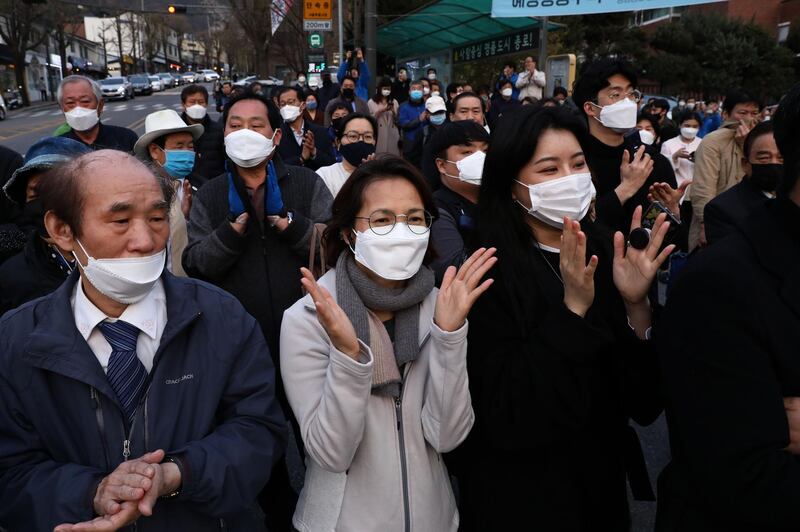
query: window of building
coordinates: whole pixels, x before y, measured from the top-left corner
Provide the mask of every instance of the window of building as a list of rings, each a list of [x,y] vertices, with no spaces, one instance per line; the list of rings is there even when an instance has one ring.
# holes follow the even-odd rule
[[[785,43],[788,38],[790,30],[791,22],[784,22],[777,25],[777,35],[778,43],[782,44]]]

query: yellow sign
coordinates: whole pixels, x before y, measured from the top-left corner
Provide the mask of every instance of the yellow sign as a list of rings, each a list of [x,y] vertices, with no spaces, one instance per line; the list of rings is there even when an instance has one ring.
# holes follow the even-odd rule
[[[310,20],[328,20],[332,19],[333,0],[303,0],[303,18]]]

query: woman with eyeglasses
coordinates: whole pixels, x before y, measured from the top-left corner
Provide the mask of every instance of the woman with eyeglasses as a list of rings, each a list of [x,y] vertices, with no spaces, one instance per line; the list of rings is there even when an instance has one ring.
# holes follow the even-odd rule
[[[334,268],[317,281],[303,268],[301,283],[309,294],[285,312],[281,335],[281,373],[290,404],[299,423],[306,452],[306,478],[293,519],[296,530],[355,532],[379,530],[457,531],[459,519],[449,477],[441,455],[457,447],[468,434],[474,419],[467,380],[466,357],[467,314],[475,301],[493,283],[481,280],[495,263],[494,249],[478,249],[458,271],[451,266],[438,292],[434,287],[434,274],[427,266],[433,255],[428,243],[435,203],[423,177],[403,159],[389,156],[363,163],[343,186],[333,204],[333,216],[324,234],[328,264]]]
[[[586,161],[587,134],[578,117],[558,108],[524,108],[506,117],[503,126],[495,130],[486,156],[475,224],[476,243],[496,246],[500,260],[493,274],[496,283],[470,312],[468,364],[470,387],[476,419],[472,433],[455,453],[463,531],[517,530],[523,521],[529,530],[564,531],[625,531],[630,529],[625,473],[635,494],[642,494],[649,485],[639,443],[627,419],[648,425],[660,414],[656,356],[648,338],[652,320],[647,294],[657,270],[674,246],[659,251],[668,227],[662,214],[656,221],[646,250],[626,249],[623,234],[605,235],[588,215],[594,188]],[[631,227],[638,228],[642,209],[635,210]]]
[[[342,118],[339,127],[336,131],[335,147],[343,160],[332,165],[320,168],[316,171],[328,187],[335,199],[342,186],[355,169],[364,162],[374,157],[378,135],[377,121],[371,116],[358,113],[352,113]]]

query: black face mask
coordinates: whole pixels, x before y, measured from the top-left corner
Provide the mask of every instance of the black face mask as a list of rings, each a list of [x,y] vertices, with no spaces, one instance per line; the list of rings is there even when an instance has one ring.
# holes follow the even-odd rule
[[[779,187],[783,177],[784,168],[782,164],[751,164],[751,172],[750,181],[761,190],[767,192],[775,192]]]
[[[362,141],[348,144],[342,144],[338,150],[346,161],[353,166],[358,166],[363,163],[361,162],[375,152],[376,146]]]
[[[354,89],[348,88],[343,88],[342,91],[342,96],[346,99],[350,100],[353,99],[354,95]]]
[[[40,236],[45,237],[49,236],[44,224],[44,210],[40,199],[36,198],[26,203],[23,208],[23,212],[17,221],[17,225],[24,231],[35,230]]]
[[[334,129],[335,132],[337,132],[341,129],[344,117],[340,117],[331,120],[331,124]]]

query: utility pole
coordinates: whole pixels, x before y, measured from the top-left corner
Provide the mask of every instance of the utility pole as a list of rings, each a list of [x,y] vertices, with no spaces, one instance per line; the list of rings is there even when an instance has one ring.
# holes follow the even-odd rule
[[[377,76],[376,65],[377,31],[377,17],[376,0],[366,0],[365,19],[365,24],[366,60],[371,74],[371,78],[369,84],[369,92],[372,93],[375,88]]]
[[[539,49],[538,70],[543,71],[548,77],[551,73],[546,72],[546,68],[548,36],[548,17],[542,17],[538,20],[540,21],[539,42]]]
[[[343,4],[344,0],[337,0],[338,20],[338,49],[340,56],[340,61],[344,61],[343,31]]]

